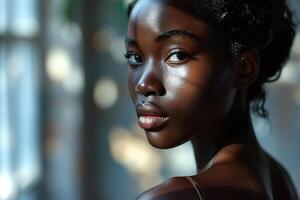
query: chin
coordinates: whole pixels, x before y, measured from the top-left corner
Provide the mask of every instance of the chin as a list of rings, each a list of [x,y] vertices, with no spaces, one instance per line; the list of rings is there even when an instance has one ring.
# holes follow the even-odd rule
[[[145,130],[146,135],[149,143],[154,147],[160,149],[169,149],[175,147],[176,147],[188,141],[188,139],[185,140],[177,138],[174,138],[175,134],[172,134],[172,136],[167,136],[162,132],[147,131]]]

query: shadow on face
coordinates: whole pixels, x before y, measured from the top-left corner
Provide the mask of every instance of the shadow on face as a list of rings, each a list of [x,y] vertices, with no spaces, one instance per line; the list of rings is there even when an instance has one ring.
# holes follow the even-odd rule
[[[156,0],[140,0],[134,7],[130,15],[126,40],[126,57],[130,66],[128,72],[128,84],[131,97],[133,102],[137,107],[140,126],[145,129],[148,140],[154,146],[160,148],[168,148],[176,146],[196,137],[202,137],[204,142],[218,136],[206,134],[207,130],[215,129],[230,111],[235,97],[236,90],[234,86],[235,68],[230,58],[227,57],[223,47],[220,42],[220,35],[207,22],[207,17],[199,18],[199,13],[205,17],[205,11],[195,11],[194,1],[184,1],[174,0],[170,1]]]

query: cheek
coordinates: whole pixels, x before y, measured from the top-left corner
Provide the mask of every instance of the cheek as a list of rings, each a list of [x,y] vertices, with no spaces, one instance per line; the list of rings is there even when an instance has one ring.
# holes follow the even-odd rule
[[[188,67],[177,69],[171,69],[165,74],[168,74],[165,80],[165,85],[167,92],[168,97],[172,103],[176,105],[178,109],[182,109],[186,111],[203,101],[207,95],[207,94],[212,86],[210,79],[211,79],[211,71],[203,68],[201,69],[192,68],[191,66],[186,66]]]
[[[230,109],[235,96],[235,92],[232,87],[232,79],[230,70],[227,72],[223,70],[219,72],[212,67],[207,67],[207,64],[206,67],[196,66],[197,67],[188,66],[184,72],[179,75],[173,71],[167,73],[169,74],[166,82],[167,93],[169,100],[169,110],[173,111],[177,122],[180,124],[199,124],[199,122],[211,123],[225,116]]]
[[[128,87],[129,93],[131,98],[134,103],[136,102],[136,100],[137,96],[136,98],[135,85],[137,84],[138,78],[138,74],[134,71],[130,69],[128,71]]]

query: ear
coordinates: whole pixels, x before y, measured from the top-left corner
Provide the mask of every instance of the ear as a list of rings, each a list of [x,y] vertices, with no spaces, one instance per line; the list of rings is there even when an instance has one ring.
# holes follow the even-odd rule
[[[259,53],[257,49],[250,49],[245,52],[238,57],[235,62],[236,68],[236,76],[235,87],[238,89],[245,89],[249,87],[256,79],[259,73],[260,64],[260,60]]]

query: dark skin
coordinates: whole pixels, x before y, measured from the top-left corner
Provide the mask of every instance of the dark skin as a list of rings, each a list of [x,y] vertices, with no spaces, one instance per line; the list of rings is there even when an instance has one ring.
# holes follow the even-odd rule
[[[222,35],[205,21],[200,19],[189,10],[188,1],[171,0],[140,0],[133,9],[129,19],[128,30],[126,41],[127,56],[130,67],[128,74],[128,82],[130,94],[133,102],[137,107],[148,104],[157,109],[154,113],[138,112],[139,119],[144,116],[163,121],[161,126],[142,126],[145,130],[149,143],[155,147],[163,149],[175,147],[188,141],[192,141],[197,167],[197,174],[193,177],[201,187],[206,199],[282,199],[297,199],[287,175],[283,169],[261,149],[255,137],[251,121],[248,103],[246,97],[248,88],[258,75],[259,71],[259,57],[257,49],[250,49],[246,51],[237,58],[232,59],[226,53],[222,44]],[[161,199],[199,199],[192,185],[183,177],[175,177],[139,195],[138,200]]]

